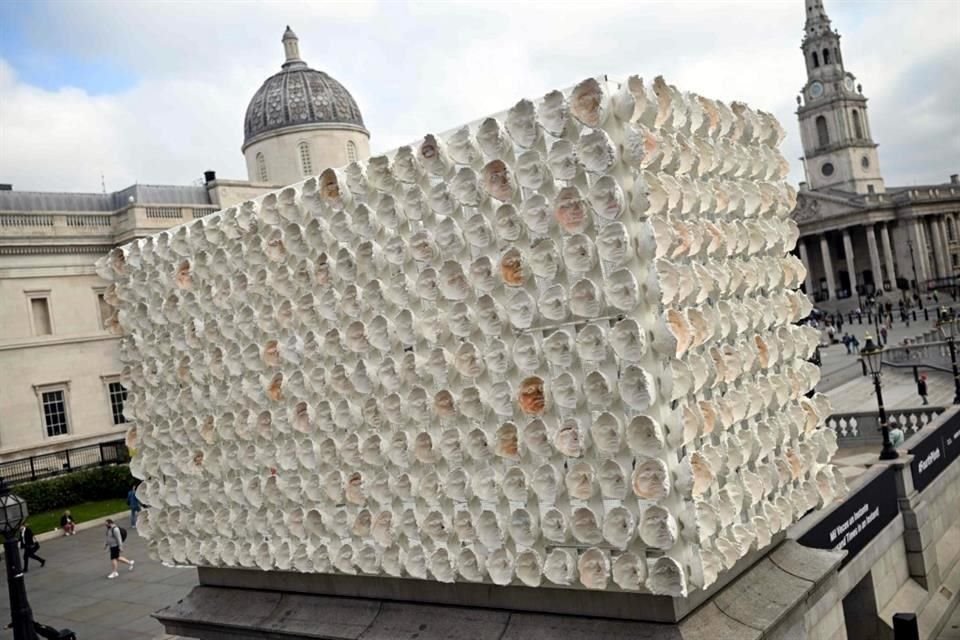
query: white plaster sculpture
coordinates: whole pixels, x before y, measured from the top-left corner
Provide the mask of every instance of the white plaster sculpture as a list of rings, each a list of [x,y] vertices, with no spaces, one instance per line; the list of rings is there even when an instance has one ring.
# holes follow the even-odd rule
[[[797,195],[784,181],[788,166],[777,149],[784,131],[770,114],[680,91],[658,78],[651,84],[633,76],[622,84],[595,77],[537,100],[521,100],[505,114],[351,165],[114,250],[97,267],[111,283],[105,298],[119,309],[109,326],[121,333],[134,472],[152,509],[142,515],[140,532],[163,562],[517,585],[637,591],[676,596],[707,587],[751,549],[761,548],[805,511],[844,494],[843,478],[828,464],[837,442],[822,424],[830,409],[823,396],[803,397],[820,375],[807,361],[818,340],[813,330],[791,324],[809,313],[811,303],[795,289],[804,279],[803,265],[792,256],[798,230],[789,216]]]

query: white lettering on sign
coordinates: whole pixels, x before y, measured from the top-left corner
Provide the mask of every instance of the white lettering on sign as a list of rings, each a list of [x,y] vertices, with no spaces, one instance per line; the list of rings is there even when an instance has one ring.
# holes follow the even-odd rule
[[[920,462],[918,467],[919,473],[922,473],[928,468],[936,461],[940,459],[941,455],[940,447],[939,447],[931,451],[925,459]]]
[[[860,533],[864,531],[869,524],[879,517],[880,511],[879,506],[871,509],[869,504],[865,504],[854,513],[848,520],[837,527],[830,534],[830,539],[831,543],[835,543],[833,548],[834,550],[846,548]]]

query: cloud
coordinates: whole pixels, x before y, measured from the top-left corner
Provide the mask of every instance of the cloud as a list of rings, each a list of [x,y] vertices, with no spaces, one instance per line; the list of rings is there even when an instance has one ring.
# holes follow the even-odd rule
[[[16,189],[99,191],[101,171],[110,191],[135,182],[187,184],[213,168],[223,177],[245,178],[246,170],[240,150],[244,110],[255,89],[283,62],[280,36],[287,23],[300,35],[303,58],[342,81],[359,102],[376,151],[382,151],[506,108],[516,102],[603,72],[617,78],[634,72],[650,79],[659,73],[682,88],[725,99],[739,99],[776,114],[789,132],[782,151],[793,164],[792,179],[802,180],[794,98],[806,80],[800,48],[804,3],[686,2],[509,3],[473,2],[348,2],[203,4],[123,2],[41,4],[16,22],[19,39],[54,60],[106,60],[135,79],[124,91],[95,95],[81,87],[39,88],[27,69],[14,68],[0,56],[0,181],[14,183]],[[888,184],[943,181],[960,167],[960,117],[955,106],[960,98],[960,4],[946,2],[834,3],[827,7],[843,37],[844,59],[865,87],[874,138],[880,143],[881,162]]]

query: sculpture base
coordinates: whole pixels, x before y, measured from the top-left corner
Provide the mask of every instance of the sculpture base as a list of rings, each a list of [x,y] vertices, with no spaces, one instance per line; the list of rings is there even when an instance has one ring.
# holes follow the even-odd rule
[[[844,554],[807,548],[788,540],[766,553],[724,587],[689,598],[548,588],[500,587],[483,585],[441,584],[426,581],[206,568],[199,569],[201,583],[182,601],[155,614],[170,634],[210,640],[245,640],[298,637],[331,640],[412,637],[422,640],[461,637],[483,640],[544,640],[561,637],[570,640],[640,638],[652,640],[748,640],[797,623],[795,613],[815,589],[836,570]]]
[[[742,558],[730,571],[724,572],[707,591],[694,591],[690,596],[683,598],[619,591],[593,591],[580,588],[565,588],[549,585],[545,579],[542,587],[508,586],[464,582],[446,583],[408,578],[335,574],[314,574],[246,569],[198,568],[200,585],[351,598],[496,609],[666,623],[680,621],[694,609],[750,567],[768,552],[769,548],[760,551],[754,551]],[[774,540],[771,549],[783,540],[782,532]]]

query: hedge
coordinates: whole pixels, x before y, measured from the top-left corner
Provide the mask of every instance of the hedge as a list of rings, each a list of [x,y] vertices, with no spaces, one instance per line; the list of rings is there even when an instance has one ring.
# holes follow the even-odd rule
[[[132,476],[127,465],[111,465],[78,471],[53,478],[18,484],[13,488],[13,492],[26,501],[30,513],[38,513],[72,506],[79,503],[126,497],[128,491],[135,481]]]

